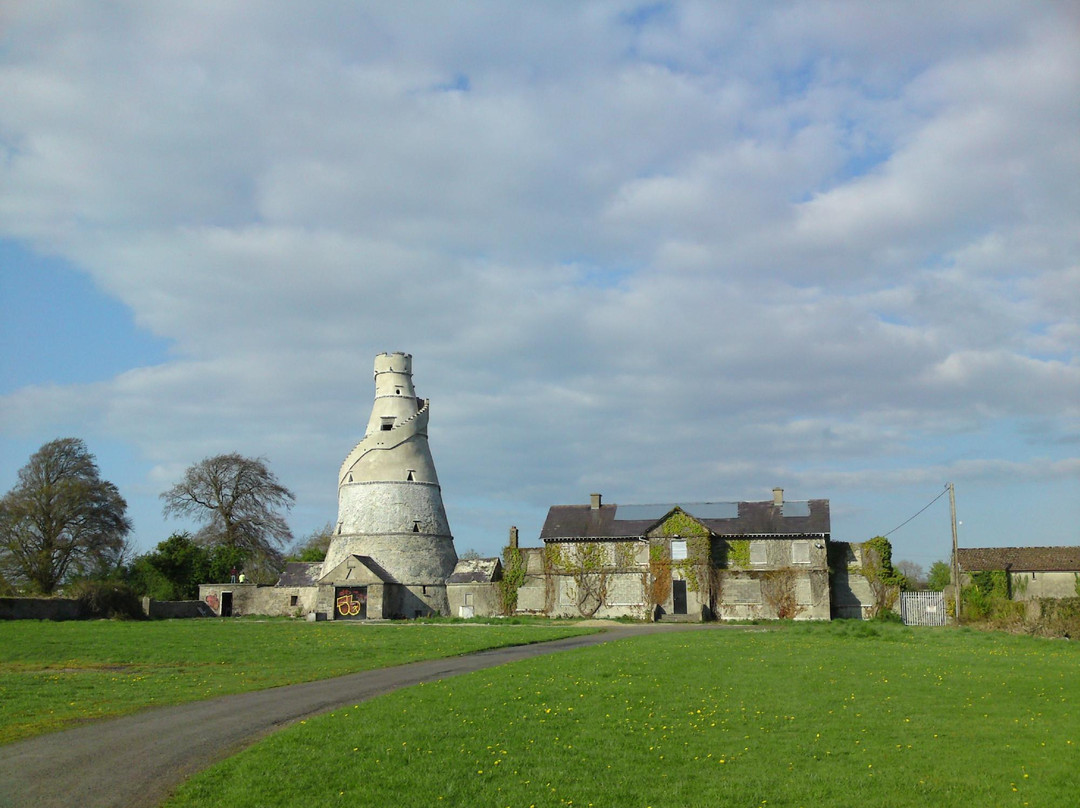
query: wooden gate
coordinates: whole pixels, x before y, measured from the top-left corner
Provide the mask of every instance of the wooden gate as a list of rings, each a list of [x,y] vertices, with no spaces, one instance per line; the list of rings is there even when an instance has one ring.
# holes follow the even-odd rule
[[[943,593],[928,591],[901,592],[901,616],[905,625],[930,626],[946,626],[947,618]]]

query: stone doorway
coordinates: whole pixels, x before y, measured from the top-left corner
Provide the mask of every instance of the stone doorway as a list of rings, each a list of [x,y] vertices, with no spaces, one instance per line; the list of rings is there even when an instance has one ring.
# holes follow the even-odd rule
[[[673,614],[679,615],[683,615],[687,614],[687,582],[684,580],[672,580],[672,589]]]

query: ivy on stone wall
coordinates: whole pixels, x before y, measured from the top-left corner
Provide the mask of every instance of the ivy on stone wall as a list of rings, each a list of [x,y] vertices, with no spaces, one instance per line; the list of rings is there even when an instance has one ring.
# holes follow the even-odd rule
[[[899,597],[899,591],[904,586],[906,579],[892,564],[892,546],[888,539],[882,536],[876,536],[861,545],[862,562],[862,573],[869,583],[874,600],[871,606],[871,617],[881,617],[893,610]]]
[[[711,564],[711,542],[708,532],[704,535],[686,539],[687,547],[687,558],[672,562],[675,569],[679,571],[687,583],[688,590],[692,592],[708,594],[710,588]]]
[[[666,537],[683,537],[702,536],[706,537],[710,535],[709,531],[695,519],[677,508],[659,527],[654,533]]]
[[[750,567],[750,540],[744,539],[730,539],[726,541],[727,547],[727,566],[730,568],[736,568],[745,569]]]
[[[760,576],[762,596],[764,602],[772,608],[779,619],[793,619],[805,610],[805,607],[799,604],[797,598],[797,581],[799,576],[796,570],[790,567],[764,571]]]
[[[650,606],[654,607],[667,601],[671,593],[672,570],[669,549],[666,542],[655,541],[650,544],[650,563],[651,585],[649,594]]]
[[[508,546],[503,549],[503,578],[498,582],[501,610],[504,615],[511,615],[516,611],[518,599],[518,592],[525,579],[526,565],[524,553],[517,547]]]
[[[619,542],[614,544],[613,551],[615,563],[615,567],[619,570],[627,571],[636,567],[636,560],[637,542]]]
[[[549,578],[554,574],[569,575],[573,578],[575,600],[579,613],[585,617],[591,617],[606,603],[609,574],[613,571],[607,561],[606,544],[599,542],[576,542],[566,545],[548,544],[545,549],[545,567]],[[549,594],[549,610],[554,607],[554,591]]]

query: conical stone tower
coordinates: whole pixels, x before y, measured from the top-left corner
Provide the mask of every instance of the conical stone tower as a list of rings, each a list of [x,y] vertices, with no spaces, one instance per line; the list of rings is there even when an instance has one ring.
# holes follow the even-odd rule
[[[431,611],[449,615],[445,583],[456,565],[457,557],[441,497],[441,491],[428,442],[429,400],[417,398],[412,383],[412,355],[398,352],[378,355],[374,362],[375,398],[365,436],[346,458],[338,475],[339,509],[335,533],[322,568],[327,573],[353,554],[370,558],[396,581],[400,599],[393,612],[408,617]]]

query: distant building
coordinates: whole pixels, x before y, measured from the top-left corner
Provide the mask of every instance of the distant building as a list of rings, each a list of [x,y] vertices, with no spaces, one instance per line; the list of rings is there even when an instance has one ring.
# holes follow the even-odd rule
[[[872,597],[862,573],[848,576],[848,566],[861,569],[860,546],[832,542],[828,500],[784,501],[783,490],[776,487],[772,500],[757,502],[693,502],[646,505],[606,505],[599,494],[592,494],[590,504],[551,506],[540,535],[544,547],[522,549],[527,577],[518,593],[517,610],[559,616],[635,617],[642,619],[764,619],[781,618],[827,620],[834,616],[863,617]],[[840,558],[844,567],[835,586],[830,580],[830,558]]]
[[[1008,591],[1013,600],[1033,600],[1041,598],[1066,598],[1079,596],[1078,583],[1080,576],[1080,547],[1076,546],[1041,547],[958,548],[957,555],[963,585],[970,583],[970,573],[993,571],[1007,572]]]

